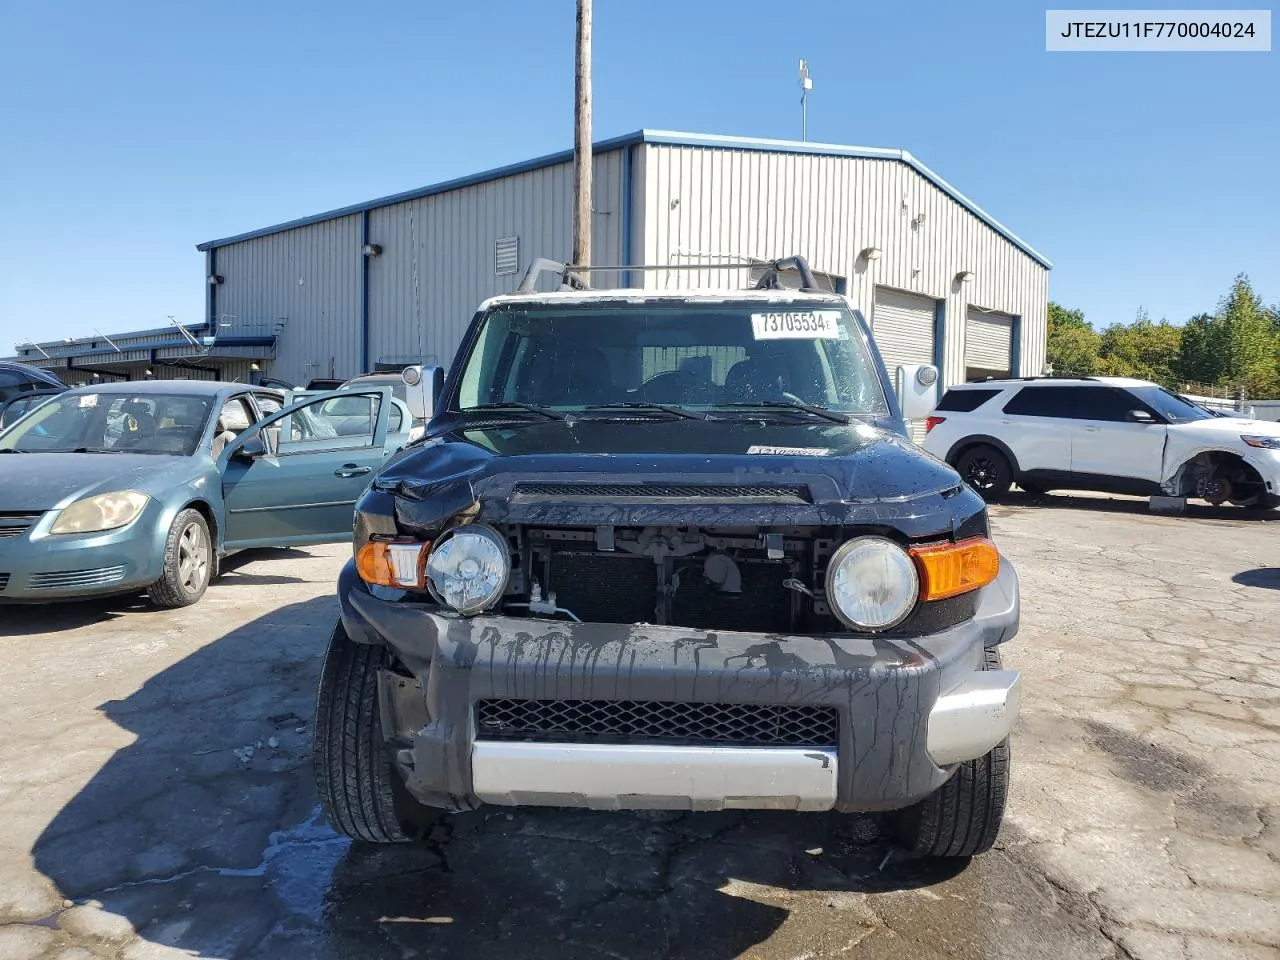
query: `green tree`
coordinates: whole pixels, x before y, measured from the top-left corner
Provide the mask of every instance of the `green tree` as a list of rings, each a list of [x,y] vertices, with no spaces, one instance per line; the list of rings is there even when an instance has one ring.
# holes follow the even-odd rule
[[[1046,360],[1056,372],[1066,374],[1089,375],[1097,372],[1100,338],[1086,320],[1082,311],[1069,309],[1052,302],[1048,304],[1047,325],[1047,345]]]
[[[1213,385],[1217,384],[1224,378],[1224,352],[1219,349],[1222,339],[1219,335],[1217,319],[1209,314],[1201,313],[1188,320],[1182,328],[1181,346],[1177,371],[1179,379],[1190,382]]]
[[[1144,309],[1140,308],[1134,322],[1128,325],[1114,324],[1101,333],[1098,366],[1100,372],[1117,376],[1127,376],[1150,380],[1168,385],[1176,381],[1180,364],[1181,328],[1163,320],[1159,323],[1153,323]]]
[[[1278,342],[1275,315],[1263,305],[1262,299],[1253,290],[1247,276],[1241,273],[1236,278],[1231,291],[1219,304],[1218,317],[1222,330],[1224,361],[1224,378],[1230,385],[1242,387],[1253,397],[1272,395],[1280,385],[1277,367]]]

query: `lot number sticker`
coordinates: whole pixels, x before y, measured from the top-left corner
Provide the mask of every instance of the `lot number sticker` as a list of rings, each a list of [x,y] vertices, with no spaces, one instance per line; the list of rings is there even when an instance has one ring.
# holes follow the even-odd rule
[[[753,445],[747,451],[748,455],[808,456],[827,456],[830,452],[830,448],[812,448]]]
[[[839,310],[816,310],[812,311],[791,311],[751,314],[754,340],[783,339],[841,339],[841,329],[839,323]]]

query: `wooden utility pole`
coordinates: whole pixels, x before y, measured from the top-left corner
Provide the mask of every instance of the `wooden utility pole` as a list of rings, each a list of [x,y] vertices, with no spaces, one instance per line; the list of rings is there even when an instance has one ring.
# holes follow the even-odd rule
[[[577,0],[575,75],[574,213],[573,218],[572,261],[575,265],[589,266],[591,262],[592,211],[591,70],[591,0]]]

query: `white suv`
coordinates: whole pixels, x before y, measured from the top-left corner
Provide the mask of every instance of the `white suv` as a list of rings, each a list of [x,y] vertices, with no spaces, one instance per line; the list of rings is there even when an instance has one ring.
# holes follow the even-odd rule
[[[1280,506],[1280,423],[1218,417],[1150,382],[1124,378],[1096,377],[1076,379],[1036,378],[969,383],[949,389],[926,426],[925,449],[954,466],[964,479],[987,500],[1003,495],[1013,483],[1034,494],[1054,489],[1091,490],[1123,494],[1198,497],[1215,504],[1228,503],[1267,509]]]

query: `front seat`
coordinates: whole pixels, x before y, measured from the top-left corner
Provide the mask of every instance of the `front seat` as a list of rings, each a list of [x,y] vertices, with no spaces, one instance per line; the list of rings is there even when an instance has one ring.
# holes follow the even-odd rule
[[[725,392],[730,402],[749,402],[761,400],[778,399],[786,389],[787,371],[780,357],[764,355],[752,357],[738,362],[729,371],[725,380]]]
[[[599,348],[587,347],[557,353],[552,363],[542,375],[535,402],[547,405],[587,405],[607,402],[613,398],[613,385],[611,369],[607,356]]]
[[[226,446],[235,440],[239,433],[247,429],[251,426],[243,407],[239,402],[225,404],[215,425],[215,433],[212,444],[211,454],[215,461],[219,458]]]

